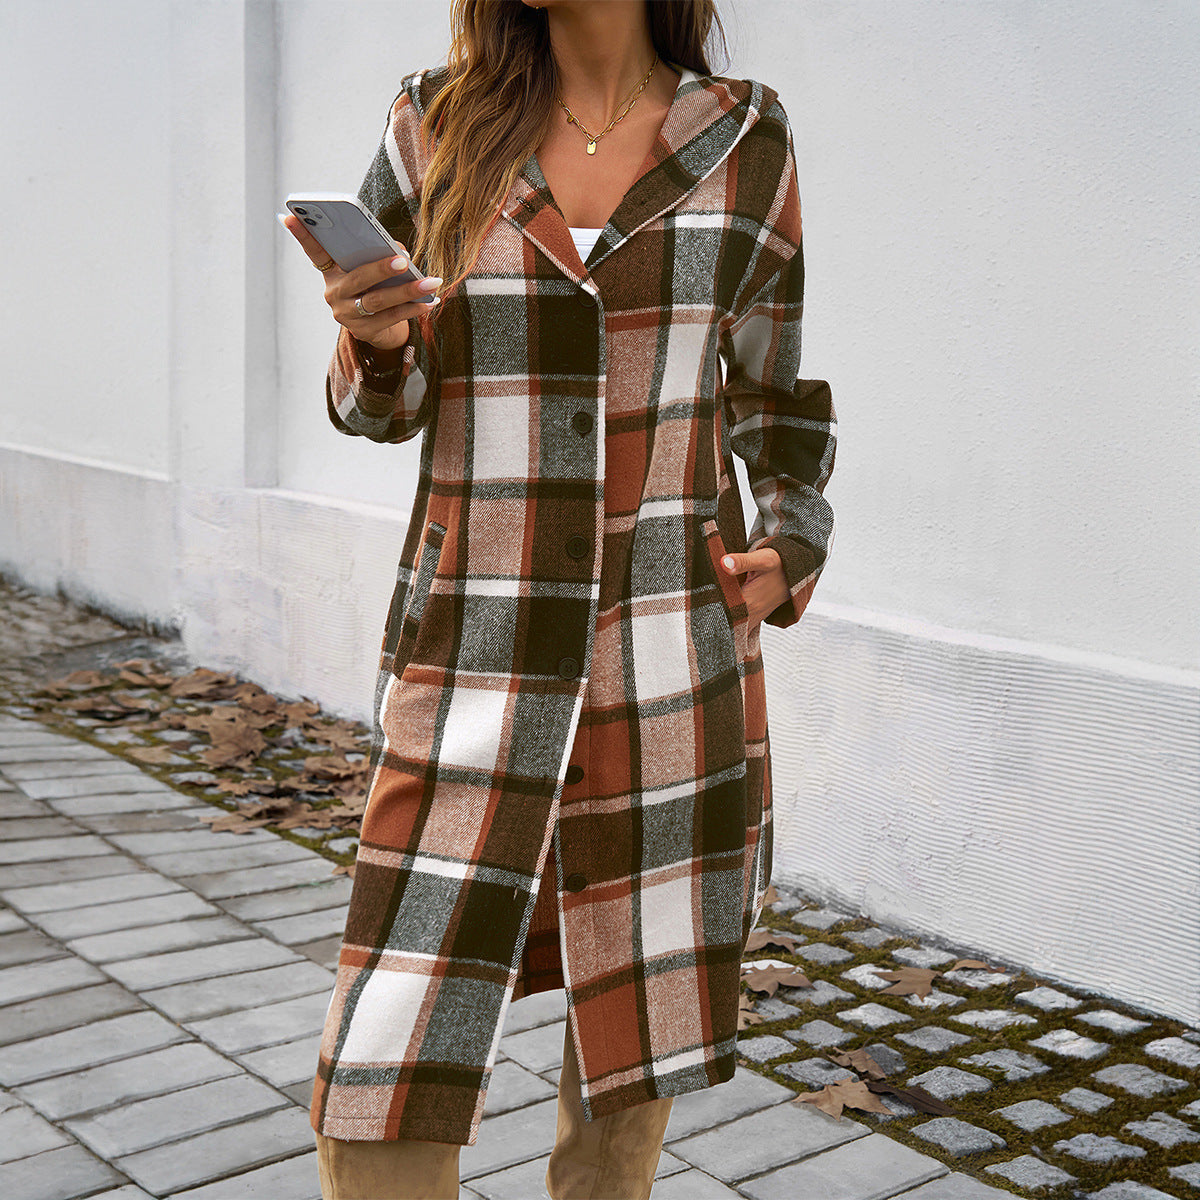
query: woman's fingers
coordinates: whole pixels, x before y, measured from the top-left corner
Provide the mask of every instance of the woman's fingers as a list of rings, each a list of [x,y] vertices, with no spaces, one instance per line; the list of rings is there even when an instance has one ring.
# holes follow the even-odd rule
[[[322,266],[330,260],[330,256],[300,220],[292,213],[278,214],[281,224],[296,238],[314,266]],[[343,274],[336,266],[331,269],[330,273]]]
[[[770,571],[782,565],[777,551],[768,547],[764,548],[739,554],[735,553],[726,554],[722,560],[722,565],[729,574],[736,575],[748,572],[759,572]]]
[[[740,554],[732,553],[725,555],[721,561],[722,567],[732,576],[746,573],[746,580],[739,585],[747,608],[749,624],[757,624],[787,598],[789,592],[780,557],[774,549],[764,548]]]

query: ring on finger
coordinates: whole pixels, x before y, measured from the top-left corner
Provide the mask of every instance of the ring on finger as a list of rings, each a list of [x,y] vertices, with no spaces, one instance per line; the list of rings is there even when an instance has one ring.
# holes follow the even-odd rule
[[[362,298],[358,297],[355,301],[355,306],[360,316],[365,317],[370,317],[376,315],[372,310],[366,310],[362,303]]]
[[[331,256],[325,264],[313,264],[321,273],[324,273],[336,266],[335,261]]]

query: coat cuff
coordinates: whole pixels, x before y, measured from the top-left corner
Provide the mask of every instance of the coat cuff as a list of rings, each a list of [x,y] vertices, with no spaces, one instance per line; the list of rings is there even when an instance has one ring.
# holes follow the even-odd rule
[[[757,539],[749,549],[772,548],[778,553],[790,594],[788,598],[764,618],[764,623],[783,628],[793,625],[800,619],[813,593],[818,575],[815,555],[812,549],[801,541],[780,535]]]
[[[354,382],[358,407],[368,416],[388,416],[396,409],[396,396],[401,393],[415,363],[416,339],[422,335],[416,322],[410,319],[408,340],[403,349],[403,356],[397,365],[385,368],[378,365],[374,358],[372,346],[357,339],[343,327],[340,334],[343,363],[348,378]]]

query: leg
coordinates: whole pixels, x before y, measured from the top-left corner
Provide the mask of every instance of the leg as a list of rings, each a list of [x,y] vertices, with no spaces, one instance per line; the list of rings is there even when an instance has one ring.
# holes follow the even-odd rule
[[[314,1130],[318,1152],[318,1166],[323,1200],[458,1200],[460,1145],[409,1139],[390,1141],[356,1141],[328,1138]]]
[[[583,1117],[579,1071],[568,1020],[565,1034],[564,1061],[559,1083],[556,1145],[552,1152],[546,1178],[547,1189],[554,1200],[648,1200],[661,1151],[673,1098],[653,1100],[586,1123]]]

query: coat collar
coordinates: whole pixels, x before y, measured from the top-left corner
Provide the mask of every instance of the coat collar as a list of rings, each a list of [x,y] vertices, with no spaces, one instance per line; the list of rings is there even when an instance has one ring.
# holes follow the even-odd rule
[[[570,278],[581,283],[594,267],[641,228],[678,204],[709,174],[720,165],[772,101],[774,95],[756,81],[699,75],[687,67],[677,67],[681,77],[660,132],[637,178],[614,211],[596,243],[590,267],[583,267],[563,216],[542,173],[535,152],[529,156],[503,206],[502,212]]]

